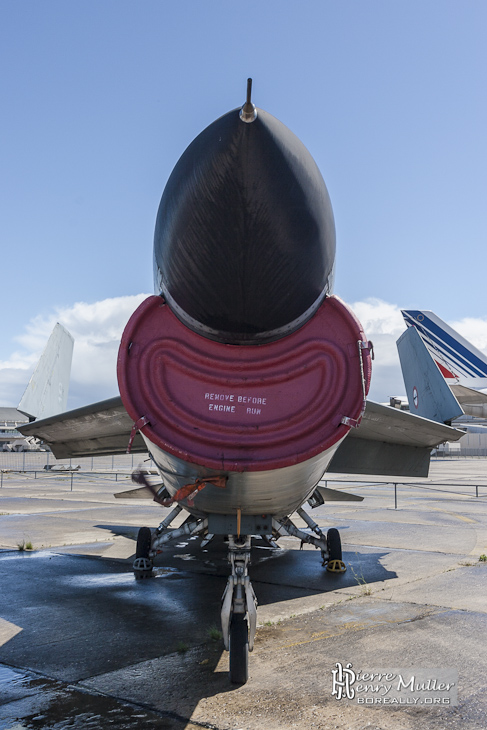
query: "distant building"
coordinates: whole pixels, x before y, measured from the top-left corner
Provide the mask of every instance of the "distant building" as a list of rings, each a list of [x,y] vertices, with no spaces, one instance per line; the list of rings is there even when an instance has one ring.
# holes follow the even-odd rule
[[[29,418],[14,407],[0,407],[0,451],[19,451],[30,450],[34,448],[17,429],[18,426],[29,422]]]

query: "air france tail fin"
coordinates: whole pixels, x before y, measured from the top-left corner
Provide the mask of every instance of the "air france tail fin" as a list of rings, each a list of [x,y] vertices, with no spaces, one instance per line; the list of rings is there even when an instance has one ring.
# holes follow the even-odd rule
[[[452,419],[463,415],[463,411],[428,350],[416,327],[409,327],[397,341],[397,346],[405,385],[411,413],[442,423],[450,423]]]
[[[413,310],[403,310],[402,314],[408,327],[415,327],[420,334],[431,356],[449,385],[461,385],[475,389],[487,388],[487,356],[479,350],[444,322],[431,311]]]
[[[57,322],[19,404],[18,409],[32,420],[44,418],[66,411],[70,375],[74,340],[68,331]]]

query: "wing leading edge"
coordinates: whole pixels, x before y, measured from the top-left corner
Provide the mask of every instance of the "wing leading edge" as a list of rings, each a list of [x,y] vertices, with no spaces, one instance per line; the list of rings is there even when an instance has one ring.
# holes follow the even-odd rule
[[[51,417],[33,422],[22,427],[23,435],[33,436],[40,439],[49,445],[56,458],[60,459],[74,457],[110,455],[126,453],[133,424],[119,396]],[[137,432],[131,451],[135,453],[147,452],[147,448],[141,436]]]

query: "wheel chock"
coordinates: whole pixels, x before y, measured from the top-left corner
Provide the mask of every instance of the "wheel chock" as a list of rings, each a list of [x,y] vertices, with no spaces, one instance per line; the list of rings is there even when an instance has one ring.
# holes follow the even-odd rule
[[[334,573],[344,573],[347,569],[345,563],[341,560],[330,560],[326,565],[326,571]]]
[[[133,565],[134,575],[137,580],[149,578],[153,577],[153,565],[151,560],[147,558],[136,558]]]

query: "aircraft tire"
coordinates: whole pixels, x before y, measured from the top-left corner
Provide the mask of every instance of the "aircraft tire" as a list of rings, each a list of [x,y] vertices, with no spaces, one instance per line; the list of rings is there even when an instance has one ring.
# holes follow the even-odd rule
[[[245,684],[248,679],[248,627],[247,620],[243,614],[233,614],[230,627],[230,644],[229,648],[230,654],[229,662],[230,668],[230,681],[234,684]]]
[[[149,558],[149,553],[151,546],[151,532],[150,528],[146,527],[141,527],[138,532],[137,540],[136,553],[136,558]]]
[[[327,543],[329,554],[329,562],[334,561],[342,561],[342,553],[341,540],[339,532],[336,528],[330,528],[327,533]]]

